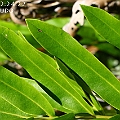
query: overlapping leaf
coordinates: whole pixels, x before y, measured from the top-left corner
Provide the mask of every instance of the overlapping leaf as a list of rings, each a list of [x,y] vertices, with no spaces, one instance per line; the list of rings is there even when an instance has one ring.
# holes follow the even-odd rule
[[[23,79],[14,74],[6,69],[2,67],[0,67],[0,119],[2,120],[9,119],[7,120],[18,119],[26,119],[30,117],[36,117],[40,115],[46,115],[46,114],[50,116],[54,116],[54,111],[51,105],[44,96],[31,85]]]
[[[24,40],[12,31],[4,27],[0,27],[0,45],[3,50],[12,58],[15,60],[25,68],[33,78],[40,82],[43,86],[47,87],[57,98],[60,104],[67,109],[74,113],[80,113],[78,112],[85,113],[94,114],[92,109],[91,107],[82,97],[71,85],[62,74],[59,73],[58,70],[53,67],[48,60],[49,60],[47,55],[44,59],[43,55],[40,55],[43,53],[40,53]]]
[[[120,109],[119,98],[120,100],[120,83],[108,69],[101,63],[90,53],[74,39],[69,35],[63,31],[56,27],[45,23],[41,21],[37,20],[29,19],[27,22],[29,28],[32,34],[39,43],[52,54],[58,57],[72,69],[81,77],[83,78],[83,79],[91,88],[93,90],[97,93],[105,100],[113,106],[117,108],[118,109]]]
[[[55,110],[58,110],[62,112],[68,113],[72,112],[71,111],[67,109],[62,106],[48,95],[37,83],[36,81],[30,79],[22,78],[26,81],[31,85],[39,92],[45,97]]]

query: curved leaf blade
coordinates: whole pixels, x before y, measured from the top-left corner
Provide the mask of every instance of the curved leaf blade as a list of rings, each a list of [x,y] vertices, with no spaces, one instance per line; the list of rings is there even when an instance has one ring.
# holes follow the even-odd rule
[[[120,49],[120,21],[108,13],[103,10],[94,7],[81,5],[82,8],[84,13],[87,18],[87,19],[93,27],[100,35],[106,39],[106,41],[107,41]]]
[[[0,37],[1,37],[0,41],[0,45],[3,50],[12,58],[17,62],[23,66],[29,73],[32,77],[46,87],[57,96],[60,100],[60,104],[67,109],[74,113],[78,113],[80,112],[85,113],[94,114],[92,108],[82,97],[71,85],[61,73],[46,60],[43,57],[34,47],[29,44],[24,40],[12,31],[4,27],[0,27]],[[47,55],[46,59],[48,57]]]
[[[41,45],[53,55],[57,56],[59,58],[65,63],[79,75],[91,88],[93,90],[98,94],[105,100],[110,104],[115,107],[115,108],[120,109],[119,98],[120,100],[120,83],[110,71],[101,63],[88,51],[76,41],[68,34],[56,27],[45,23],[41,21],[32,19],[28,19],[27,22],[29,28],[32,34],[35,38]],[[40,28],[41,32],[39,32],[39,30]]]
[[[31,85],[39,92],[46,98],[55,110],[58,110],[65,113],[70,113],[71,111],[62,106],[52,98],[48,95],[50,94],[48,94],[38,85],[36,81],[30,79],[24,78],[25,82],[26,81]]]
[[[46,115],[46,114],[50,116],[54,116],[54,111],[51,105],[43,95],[39,92],[31,85],[27,83],[24,79],[19,77],[6,69],[2,67],[0,67],[0,104],[1,102],[0,109],[0,117],[3,114],[10,115],[14,117],[27,118],[31,117],[31,116]],[[42,101],[42,105],[41,103]]]

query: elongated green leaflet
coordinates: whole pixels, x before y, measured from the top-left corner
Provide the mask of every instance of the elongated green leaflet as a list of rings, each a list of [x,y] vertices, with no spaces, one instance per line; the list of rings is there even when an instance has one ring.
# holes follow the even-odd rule
[[[109,42],[115,46],[119,48],[120,48],[120,21],[108,13],[103,10],[101,10],[101,9],[88,6],[81,5],[82,8],[84,13],[87,18],[87,19],[96,31]]]
[[[56,101],[49,96],[37,83],[36,81],[30,79],[22,78],[31,85],[39,92],[46,98],[53,108],[62,112],[66,113],[70,113],[71,111],[67,109],[66,109],[62,106]]]
[[[52,54],[56,56],[62,60],[64,62],[72,69],[81,77],[83,78],[83,79],[91,88],[93,90],[97,93],[105,100],[113,106],[118,109],[120,109],[120,103],[119,105],[120,95],[120,83],[106,67],[101,63],[89,52],[82,46],[73,38],[71,36],[60,29],[54,26],[50,25],[38,20],[29,19],[27,22],[29,28],[32,34],[39,43]],[[40,29],[41,31],[41,32],[39,31]]]
[[[50,116],[54,116],[54,111],[51,105],[44,96],[31,85],[29,84],[23,79],[14,74],[6,69],[2,67],[0,67],[0,105],[0,119],[1,119],[5,120],[5,116],[9,116],[12,119],[16,118],[14,117],[21,119],[19,118],[24,118],[35,117],[39,115],[46,115],[46,114]],[[41,103],[42,101],[42,105]]]
[[[49,56],[46,55],[45,59],[43,55],[42,55],[34,48],[27,42],[12,31],[6,28],[2,27],[0,27],[0,45],[3,50],[12,58],[15,60],[25,68],[33,78],[39,82],[47,88],[55,95],[56,95],[57,99],[59,99],[59,103],[64,107],[72,112],[77,113],[81,112],[84,113],[94,114],[93,111],[91,107],[82,97],[71,85],[66,79],[58,70],[53,67],[53,64],[49,64],[51,63],[47,61],[51,59],[47,59]]]

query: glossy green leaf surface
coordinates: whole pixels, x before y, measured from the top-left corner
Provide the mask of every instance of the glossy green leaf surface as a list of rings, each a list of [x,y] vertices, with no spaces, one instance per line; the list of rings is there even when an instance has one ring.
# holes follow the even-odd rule
[[[24,67],[29,73],[33,78],[39,82],[53,93],[59,100],[59,104],[60,104],[67,109],[75,113],[79,113],[80,112],[85,113],[94,114],[92,108],[82,97],[71,85],[61,73],[50,64],[48,56],[44,57],[39,52],[38,54],[38,50],[37,50],[27,42],[12,31],[4,27],[0,27],[0,45],[3,50],[12,58]]]
[[[89,52],[74,39],[71,36],[60,29],[54,26],[50,25],[38,20],[29,19],[27,22],[29,28],[32,34],[39,43],[47,50],[53,55],[57,56],[59,58],[65,63],[79,75],[88,85],[93,90],[98,94],[105,100],[113,106],[118,109],[120,109],[120,103],[119,105],[120,95],[120,83],[108,69],[101,63]]]
[[[23,79],[14,74],[6,69],[2,67],[0,67],[0,118],[1,120],[5,120],[6,116],[8,116],[8,120],[14,119],[17,118],[18,120],[24,118],[35,117],[39,115],[46,115],[46,114],[50,116],[54,116],[54,111],[51,105],[44,96],[31,85]]]
[[[39,54],[45,59],[46,59],[48,63],[52,65],[55,69],[59,69],[57,63],[53,58],[49,57],[43,53],[38,51],[35,51],[39,53],[37,54]],[[18,34],[28,45],[29,43],[20,31],[18,31]]]
[[[116,115],[110,118],[109,120],[120,120],[120,114]]]
[[[120,48],[120,21],[108,13],[103,10],[102,10],[98,8],[87,6],[81,5],[82,8],[84,13],[87,18],[87,19],[96,31],[109,42],[115,46],[119,48]]]
[[[59,110],[66,113],[70,113],[71,111],[67,109],[66,109],[53,99],[38,85],[36,81],[30,79],[22,78],[29,83],[31,85],[39,92],[45,97],[55,110]]]
[[[5,60],[9,60],[10,59],[6,56],[8,55],[5,55],[0,49],[0,66]]]

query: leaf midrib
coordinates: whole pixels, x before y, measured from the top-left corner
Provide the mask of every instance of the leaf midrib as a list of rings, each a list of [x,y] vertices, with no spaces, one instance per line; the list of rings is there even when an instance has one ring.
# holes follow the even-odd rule
[[[24,111],[20,109],[16,106],[3,97],[1,95],[0,98],[1,98],[8,103],[23,113],[27,115],[34,116],[32,115],[36,116],[33,114],[27,113]],[[26,116],[25,115],[25,117],[26,117]]]
[[[101,19],[96,16],[91,12],[86,9],[86,11],[88,11],[90,13],[102,22],[107,26],[113,31],[120,37],[120,35],[115,29],[110,26],[108,26],[110,25],[106,23]],[[112,16],[110,16],[114,18],[113,19],[119,22],[119,21]],[[104,37],[103,34],[102,36]],[[101,9],[101,11],[102,11],[102,10]],[[89,22],[89,19],[88,20]],[[91,25],[91,22],[90,23]]]
[[[19,114],[14,114],[2,111],[0,111],[0,113],[9,115],[14,116],[21,118],[24,118],[28,119],[30,117],[23,116],[17,115]]]
[[[29,57],[25,54],[24,55],[24,52],[23,52],[12,42],[8,39],[3,36],[4,38],[10,42],[22,53],[23,53],[23,55],[27,56],[25,57],[28,58],[28,60],[32,61],[30,62],[32,63],[45,74],[57,84],[64,90],[69,94],[82,106],[83,106],[84,109],[90,113],[91,113],[87,108],[82,105],[84,104],[80,104],[82,103],[77,99],[75,98],[73,94],[72,94],[68,91],[65,89],[63,88],[65,87],[63,87],[55,81],[53,80],[55,79],[51,78],[52,77],[47,74],[40,68],[30,59],[29,59]],[[39,54],[35,51],[33,51],[37,53],[35,54],[41,55]],[[75,110],[68,108],[72,111],[73,111]],[[41,57],[48,63],[42,56]],[[63,77],[62,75],[63,79],[66,79],[64,77]],[[55,69],[54,67],[50,65],[52,67]],[[18,35],[18,37],[19,37],[19,36]],[[4,41],[5,41],[5,40],[4,39]],[[24,42],[25,42],[25,41],[24,40]],[[66,80],[66,81],[67,81],[68,80]]]
[[[21,94],[34,103],[42,109],[44,110],[45,109],[41,107],[37,102],[33,100],[29,97],[27,96],[23,93],[15,88],[4,82],[0,80],[2,83],[16,91]],[[17,106],[15,107],[19,109]],[[12,103],[11,102],[11,104],[12,104]],[[23,110],[23,112],[24,112],[24,111]]]
[[[101,78],[104,80],[113,88],[119,93],[120,93],[120,91],[119,91],[110,83],[103,77],[99,74],[93,69],[91,68],[93,67],[91,67],[79,58],[76,56],[74,54],[61,44],[52,37],[43,31],[42,32],[48,36],[53,40],[59,44],[59,45],[63,47],[64,50],[65,48],[65,50],[76,58],[84,64],[95,73]],[[104,67],[107,71],[108,71],[108,70]],[[34,24],[32,25],[35,26],[37,28]],[[99,63],[102,65],[100,62]],[[32,23],[31,22],[31,24],[32,24]],[[39,42],[39,41],[38,40],[38,42]]]

